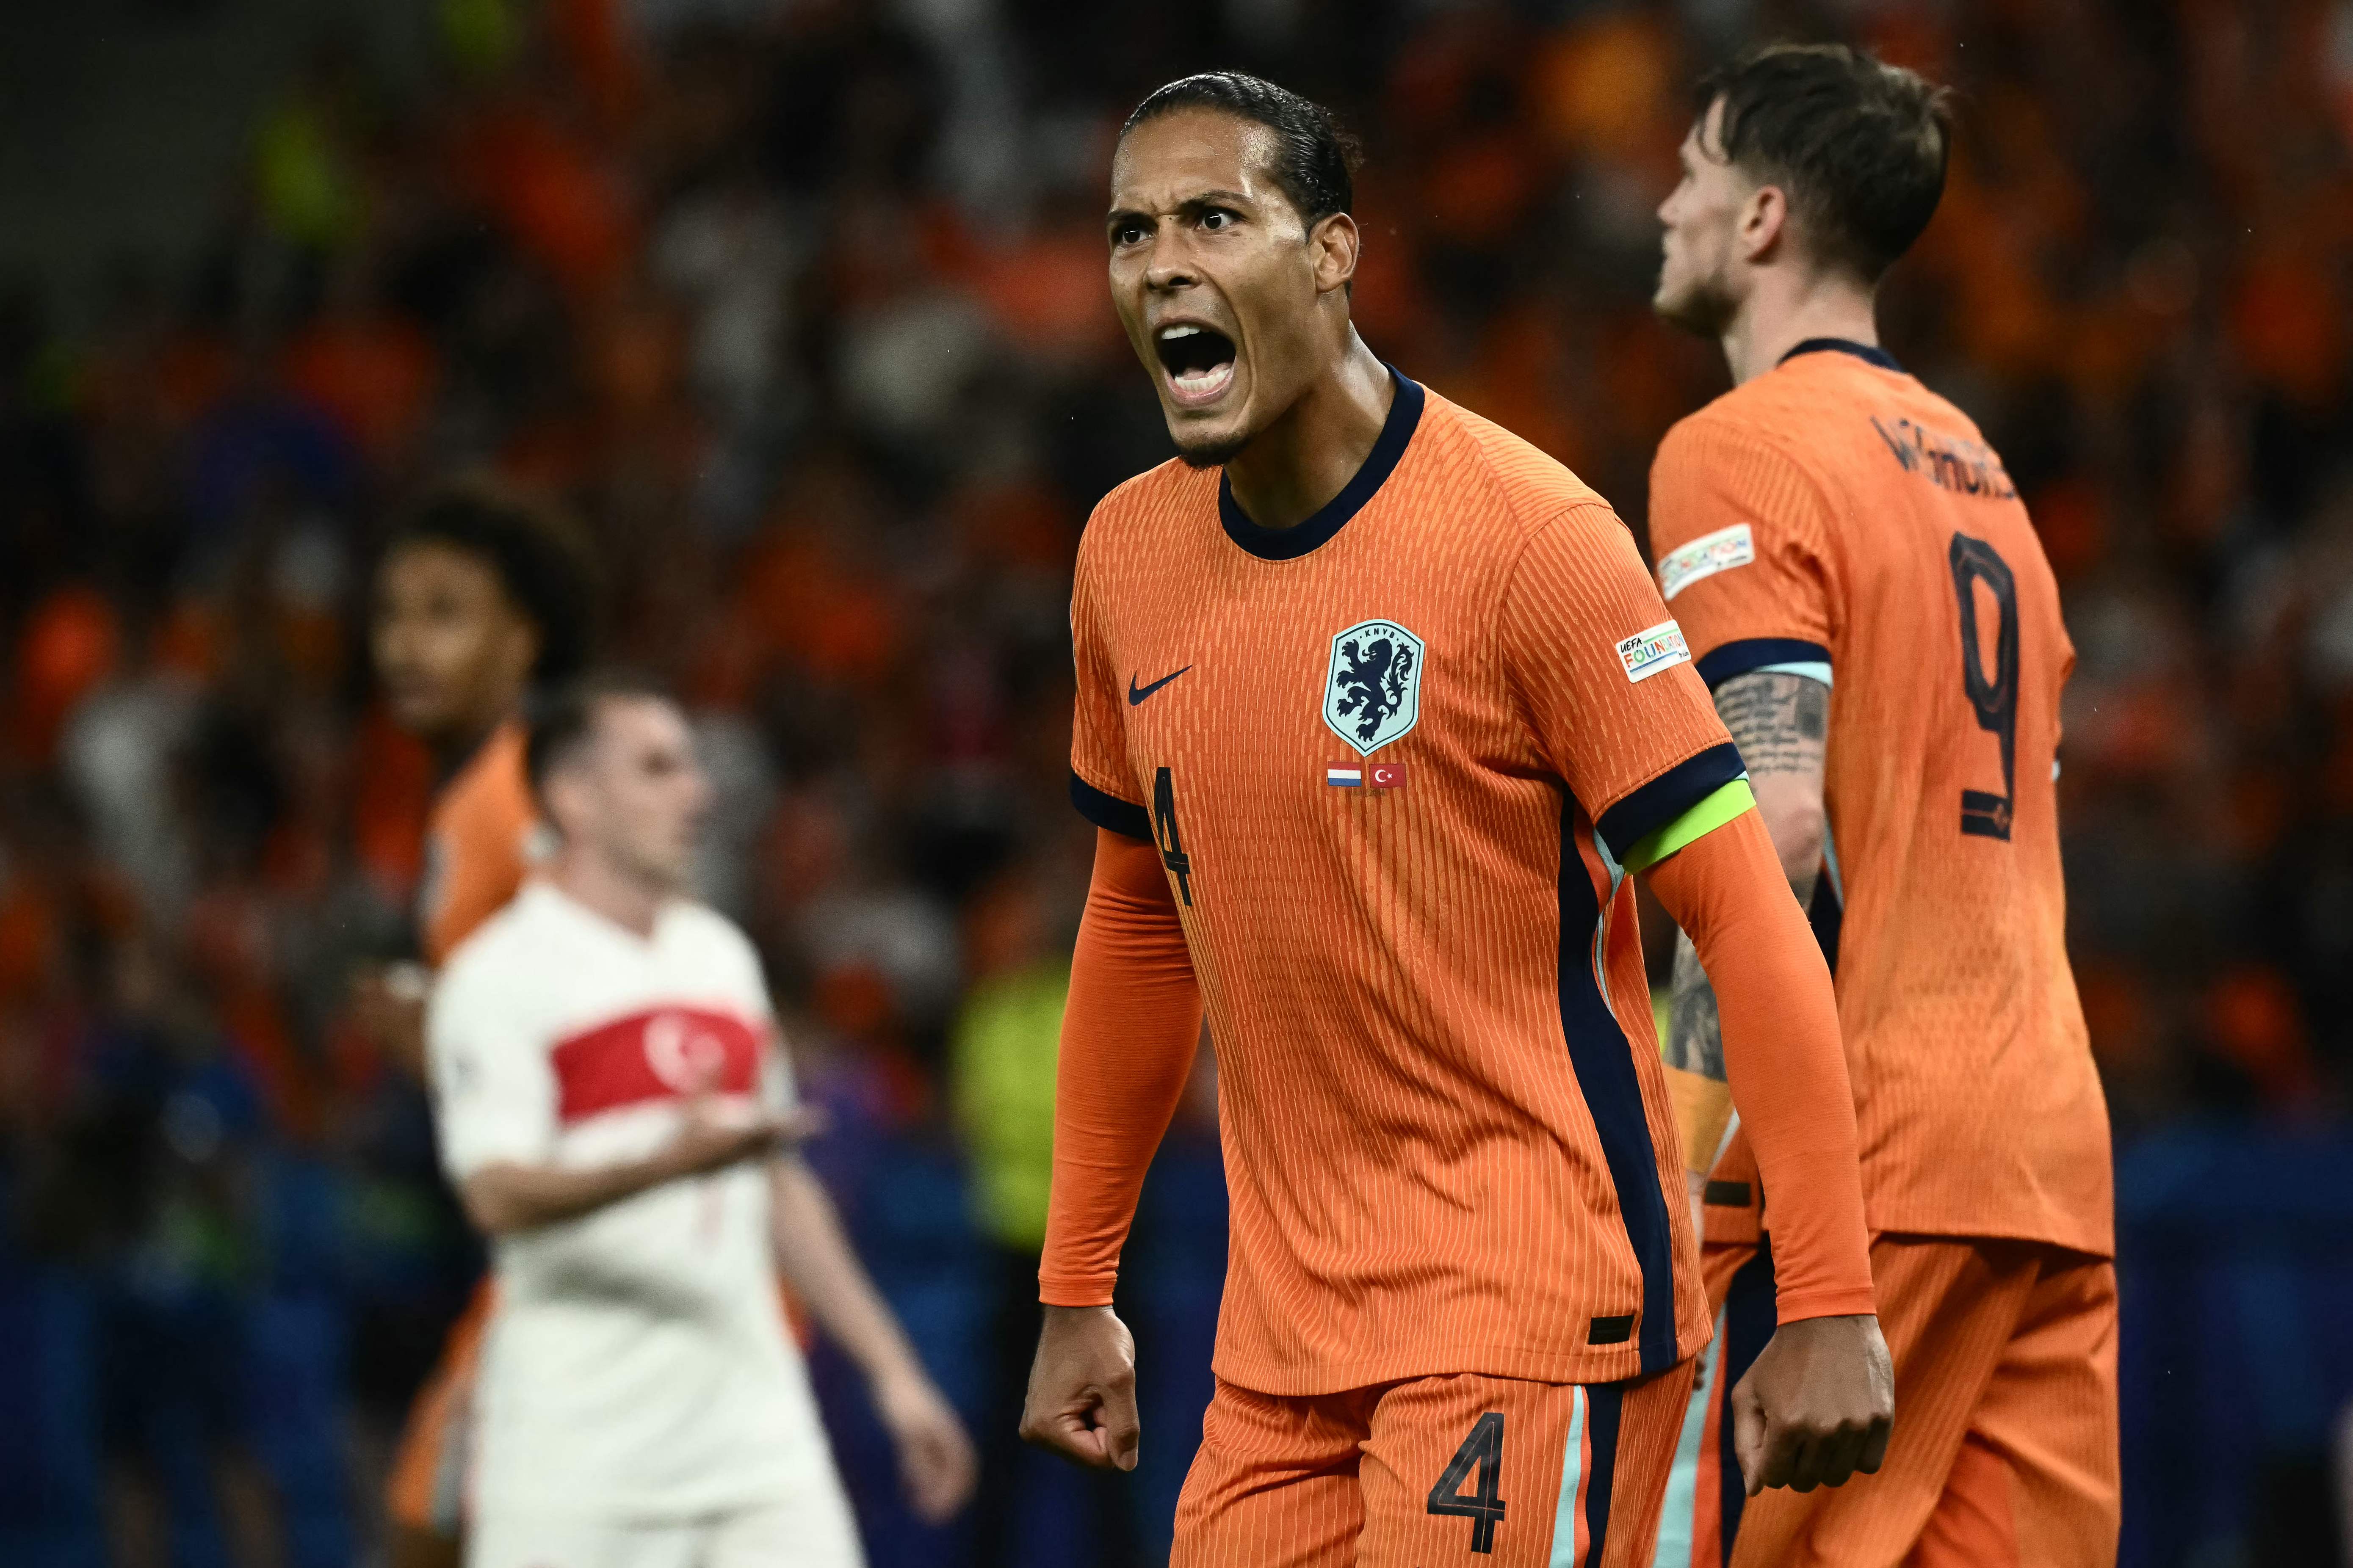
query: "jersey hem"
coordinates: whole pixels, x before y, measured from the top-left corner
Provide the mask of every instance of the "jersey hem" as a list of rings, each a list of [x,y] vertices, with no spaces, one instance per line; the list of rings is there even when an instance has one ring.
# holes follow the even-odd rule
[[[631,1500],[625,1494],[566,1491],[559,1494],[480,1498],[468,1503],[466,1513],[473,1521],[494,1515],[512,1519],[556,1518],[570,1523],[586,1522],[621,1526],[638,1524],[683,1524],[715,1515],[792,1504],[804,1495],[808,1482],[800,1465],[782,1478],[739,1492],[731,1489],[695,1494],[685,1500]],[[596,1505],[583,1508],[582,1495],[597,1495]]]
[[[1480,1375],[1556,1384],[1615,1384],[1644,1375],[1639,1342],[1632,1342],[1605,1350],[1549,1353],[1501,1345],[1451,1347],[1444,1352],[1404,1350],[1355,1361],[1304,1365],[1255,1362],[1218,1352],[1211,1369],[1221,1381],[1271,1397],[1323,1396],[1387,1384],[1440,1376]],[[1673,1366],[1695,1355],[1712,1338],[1712,1326],[1704,1319],[1678,1333]]]
[[[2027,1243],[2111,1260],[2116,1254],[2113,1231],[2091,1235],[2077,1229],[2026,1225],[1919,1223],[1903,1221],[1900,1215],[1884,1223],[1879,1215],[1869,1215],[1870,1237],[1915,1237],[1957,1240],[1980,1240]],[[1866,1197],[1866,1211],[1872,1208]]]
[[[1869,1215],[1866,1232],[1873,1240],[1884,1237],[1914,1237],[1960,1241],[1974,1240],[2013,1242],[2046,1247],[2094,1258],[2112,1259],[2116,1255],[2113,1231],[2102,1236],[2050,1226],[1926,1223],[1881,1223],[1877,1215]],[[1704,1246],[1755,1247],[1772,1233],[1770,1225],[1753,1221],[1742,1225],[1737,1215],[1711,1215]]]

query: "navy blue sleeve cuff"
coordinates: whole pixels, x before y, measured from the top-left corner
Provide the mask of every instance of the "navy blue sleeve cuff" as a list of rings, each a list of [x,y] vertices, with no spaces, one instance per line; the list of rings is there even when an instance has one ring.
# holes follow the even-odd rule
[[[1794,638],[1754,638],[1725,643],[1697,661],[1695,668],[1711,691],[1730,679],[1770,667],[1795,665],[1819,665],[1827,672],[1831,663],[1830,650],[1816,643]]]
[[[1155,838],[1150,816],[1145,808],[1094,788],[1072,770],[1069,786],[1071,800],[1079,813],[1098,826],[1147,842]]]
[[[1603,813],[1595,826],[1614,856],[1622,862],[1642,838],[1672,821],[1726,784],[1744,776],[1746,770],[1736,746],[1726,742],[1691,757],[1638,789]]]

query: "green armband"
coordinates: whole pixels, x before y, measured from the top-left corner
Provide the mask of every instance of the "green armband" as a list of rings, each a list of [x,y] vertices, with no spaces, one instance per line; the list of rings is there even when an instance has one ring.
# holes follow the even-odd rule
[[[1628,872],[1642,871],[1753,808],[1757,803],[1746,777],[1725,784],[1681,815],[1637,841],[1621,862]]]

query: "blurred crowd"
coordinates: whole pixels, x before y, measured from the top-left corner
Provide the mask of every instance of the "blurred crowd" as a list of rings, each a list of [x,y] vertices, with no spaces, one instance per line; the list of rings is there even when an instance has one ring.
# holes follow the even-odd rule
[[[1962,130],[1943,210],[1886,292],[1888,346],[1982,424],[2042,529],[2076,644],[2062,783],[2075,963],[2128,1166],[2135,1147],[2207,1125],[2308,1138],[2343,1123],[2353,1036],[2353,4],[2343,0],[1679,0],[1679,4],[1287,0],[1156,7],[1025,0],[443,0],[432,82],[396,89],[354,43],[328,37],[255,117],[244,175],[194,269],[121,259],[95,326],[64,334],[30,287],[0,300],[0,1403],[33,1415],[0,1424],[0,1537],[58,1564],[361,1562],[385,1447],[479,1262],[435,1170],[423,1100],[351,1016],[355,968],[406,951],[433,764],[374,701],[363,639],[375,542],[426,484],[486,467],[563,499],[596,543],[607,653],[667,675],[691,703],[720,787],[704,890],[759,939],[807,1082],[837,1115],[823,1161],[884,1284],[981,1424],[1043,1226],[1054,1037],[1092,833],[1066,806],[1069,564],[1093,500],[1169,451],[1151,393],[1106,304],[1100,217],[1112,134],[1137,97],[1183,69],[1240,63],[1331,102],[1366,144],[1356,320],[1384,358],[1565,459],[1641,529],[1649,458],[1666,426],[1723,388],[1720,359],[1651,319],[1658,226],[1698,68],[1758,37],[1842,35],[1957,86]],[[1170,1299],[1167,1461],[1180,1476],[1221,1260],[1211,1074],[1204,1069],[1145,1237]],[[1108,1503],[1058,1475],[1000,1471],[993,1507],[1032,1490],[1062,1546],[989,1560],[1148,1561],[1176,1481]],[[900,1539],[886,1481],[860,1491],[879,1562],[951,1562],[979,1537]]]

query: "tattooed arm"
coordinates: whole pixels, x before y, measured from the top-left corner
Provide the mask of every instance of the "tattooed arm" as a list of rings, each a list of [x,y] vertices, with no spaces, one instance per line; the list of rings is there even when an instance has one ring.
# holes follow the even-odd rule
[[[1714,692],[1716,707],[1742,755],[1761,815],[1800,908],[1810,904],[1820,866],[1826,832],[1823,784],[1830,688],[1804,675],[1758,671],[1728,679]],[[1694,1076],[1676,1084],[1679,1117],[1683,1125],[1695,1222],[1704,1179],[1733,1130],[1717,1001],[1688,936],[1678,933],[1671,989],[1670,1025],[1663,1058],[1669,1067]]]

